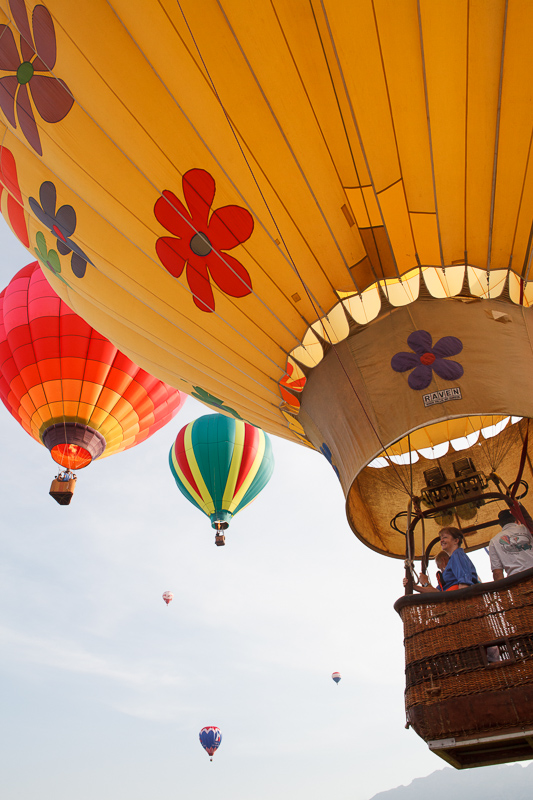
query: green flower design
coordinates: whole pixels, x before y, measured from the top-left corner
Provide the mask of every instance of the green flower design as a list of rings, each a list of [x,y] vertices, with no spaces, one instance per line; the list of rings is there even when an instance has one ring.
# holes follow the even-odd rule
[[[58,278],[67,285],[67,283],[61,275],[61,265],[58,253],[54,249],[48,250],[45,237],[43,233],[39,231],[36,235],[36,246],[33,251],[36,253],[38,260]]]
[[[225,405],[224,401],[221,400],[210,394],[200,387],[193,386],[192,396],[204,403],[212,406],[232,415],[237,419],[242,420],[242,417],[233,409]]]

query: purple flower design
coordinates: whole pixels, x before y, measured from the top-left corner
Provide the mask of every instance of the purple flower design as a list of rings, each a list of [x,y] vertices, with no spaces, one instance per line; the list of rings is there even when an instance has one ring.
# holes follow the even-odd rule
[[[62,256],[71,253],[71,265],[74,275],[79,278],[83,278],[85,274],[87,263],[93,264],[86,254],[70,238],[75,230],[77,222],[76,213],[73,207],[69,205],[63,205],[56,211],[57,194],[55,185],[50,181],[46,181],[41,185],[39,194],[40,204],[33,197],[29,197],[29,204],[34,214],[57,238],[57,249]]]
[[[458,380],[464,373],[463,367],[458,363],[447,359],[460,353],[463,348],[463,344],[457,337],[451,336],[442,337],[433,347],[432,337],[427,331],[419,330],[409,335],[407,342],[413,352],[401,352],[394,355],[391,361],[391,368],[397,372],[413,371],[408,378],[408,385],[415,390],[421,390],[428,387],[432,379],[433,369],[439,377],[445,380]]]
[[[18,49],[12,30],[6,25],[0,25],[0,70],[11,74],[0,77],[0,107],[12,127],[17,128],[17,119],[24,136],[35,151],[42,156],[42,148],[33,107],[45,122],[58,123],[69,113],[74,101],[65,82],[51,74],[56,62],[56,38],[52,18],[45,6],[38,4],[33,9],[31,30],[24,0],[8,0],[13,20],[20,34]]]

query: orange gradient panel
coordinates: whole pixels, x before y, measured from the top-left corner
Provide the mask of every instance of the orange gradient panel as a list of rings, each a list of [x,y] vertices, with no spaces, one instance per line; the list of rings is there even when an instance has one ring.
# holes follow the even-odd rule
[[[79,470],[89,465],[92,460],[90,453],[84,448],[78,445],[72,444],[59,444],[52,448],[51,454],[54,461],[63,467],[73,470]]]

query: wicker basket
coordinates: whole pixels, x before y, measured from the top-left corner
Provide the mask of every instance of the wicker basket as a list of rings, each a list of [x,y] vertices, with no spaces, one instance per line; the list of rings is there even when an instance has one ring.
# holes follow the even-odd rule
[[[518,731],[533,727],[533,568],[506,579],[452,592],[412,595],[400,598],[394,606],[404,622],[406,665],[406,709],[408,722],[426,742],[452,737],[485,736],[504,731]]]
[[[69,505],[73,495],[76,483],[76,478],[66,481],[62,481],[55,478],[52,482],[49,493],[60,505]]]

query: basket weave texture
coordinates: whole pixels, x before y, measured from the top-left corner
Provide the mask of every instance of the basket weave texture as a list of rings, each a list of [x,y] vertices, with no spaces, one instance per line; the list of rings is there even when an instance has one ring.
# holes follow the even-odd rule
[[[406,667],[406,708],[408,720],[424,719],[424,732],[417,731],[426,739],[440,738],[508,727],[511,720],[507,711],[499,721],[494,708],[512,705],[514,725],[533,725],[533,711],[530,700],[533,692],[533,632],[533,569],[500,581],[452,592],[403,597],[394,605],[404,623]],[[466,709],[479,708],[481,698],[466,700],[466,695],[485,695],[491,708],[478,719],[466,718]],[[523,687],[525,704],[517,703],[521,687]],[[499,660],[491,662],[490,654],[498,653]]]

